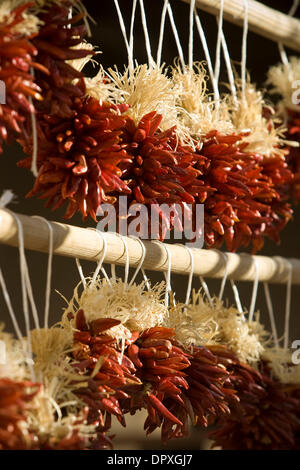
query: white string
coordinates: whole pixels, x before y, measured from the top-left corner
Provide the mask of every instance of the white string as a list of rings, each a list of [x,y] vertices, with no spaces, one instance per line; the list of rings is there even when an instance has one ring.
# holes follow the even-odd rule
[[[115,5],[117,12],[119,20],[120,27],[122,32],[126,48],[128,57],[128,62],[133,69],[133,65],[131,62],[131,53],[130,46],[128,42],[126,30],[123,18],[122,13],[119,6],[118,0],[114,0]]]
[[[274,341],[275,347],[279,349],[279,344],[277,330],[276,325],[273,308],[270,292],[268,283],[264,281],[264,289],[267,307],[268,309],[269,317],[271,326],[272,334]]]
[[[10,297],[8,292],[3,274],[1,268],[0,269],[0,283],[2,288],[3,296],[5,300],[15,331],[17,336],[21,343],[25,343],[24,342],[23,336],[19,327],[15,313],[11,303]]]
[[[50,298],[51,300],[51,283],[52,273],[53,251],[53,228],[51,224],[44,218],[39,216],[35,216],[33,217],[42,220],[47,226],[49,230],[49,251],[48,256],[47,275],[46,286],[45,297],[44,320],[44,328],[48,328],[49,322]]]
[[[24,243],[24,237],[22,224],[18,216],[12,212],[9,211],[14,218],[17,224],[18,230],[19,253],[20,269],[21,284],[22,298],[22,303],[25,322],[29,358],[32,360],[32,346],[30,325],[29,308],[28,304],[26,278],[26,263]],[[29,366],[31,370],[31,374],[34,381],[35,379],[35,373],[30,360]],[[37,330],[39,328],[37,324]]]
[[[130,238],[132,238],[136,240],[140,243],[142,250],[142,255],[139,262],[137,267],[135,271],[129,284],[129,286],[131,286],[136,278],[139,272],[140,272],[145,259],[146,253],[146,249],[144,244],[140,238],[136,237],[131,235]]]
[[[230,56],[227,44],[224,33],[222,32],[221,40],[222,44],[222,47],[224,55],[225,64],[226,66],[229,83],[234,102],[235,104],[237,101],[237,95],[234,76],[233,69],[232,69]]]
[[[213,89],[214,94],[214,98],[217,102],[220,98],[220,96],[217,84],[215,78],[211,59],[205,34],[199,17],[195,8],[195,16],[196,24],[198,32],[204,52],[210,77]]]
[[[151,289],[151,288],[148,277],[144,269],[142,268],[141,270],[145,283],[147,290],[150,291]]]
[[[255,271],[255,277],[254,281],[253,286],[251,301],[249,311],[249,317],[248,315],[249,322],[253,321],[254,314],[257,297],[258,290],[259,276],[259,272],[257,260],[254,258],[252,258],[254,263]]]
[[[291,263],[287,260],[286,261],[288,264],[288,268],[289,270],[287,283],[286,288],[286,296],[285,317],[284,338],[284,348],[287,349],[289,344],[289,327],[290,321],[291,303],[292,281],[293,267]]]
[[[225,287],[227,281],[228,273],[228,256],[227,254],[220,251],[219,253],[222,255],[224,263],[225,269],[224,275],[221,284],[218,298],[220,302],[221,301],[222,301],[223,296]]]
[[[218,86],[219,78],[220,74],[221,56],[221,45],[223,22],[223,20],[224,0],[220,0],[220,9],[218,21],[218,31],[216,47],[215,68],[214,74],[216,83],[217,88]]]
[[[162,11],[160,27],[160,32],[158,44],[157,55],[157,65],[159,68],[161,64],[162,50],[163,41],[165,28],[165,24],[167,9],[169,1],[170,0],[164,0],[164,3]]]
[[[165,306],[168,307],[169,305],[169,295],[171,291],[171,273],[172,263],[171,254],[169,249],[167,245],[159,241],[157,242],[165,249],[167,256],[167,260],[168,264],[167,268],[167,272],[164,272],[164,276],[166,281],[165,298]]]
[[[168,13],[171,25],[176,43],[180,60],[183,68],[185,67],[185,64],[183,52],[181,44],[175,22],[172,10],[170,3],[168,3],[167,10],[168,8]]]
[[[37,163],[38,151],[38,145],[37,126],[37,122],[32,97],[29,97],[28,99],[31,106],[32,107],[31,116],[32,133],[33,145],[32,156],[31,171],[36,178],[38,175]],[[30,72],[34,79],[35,73],[34,68],[30,67]]]
[[[200,281],[203,289],[205,293],[211,307],[212,308],[214,307],[212,299],[209,291],[208,286],[206,282],[202,276],[199,276]]]
[[[95,283],[99,274],[100,270],[102,270],[102,266],[107,253],[107,241],[103,233],[100,231],[96,229],[92,229],[95,230],[98,235],[103,243],[103,252],[101,257],[98,262],[97,266],[93,275],[92,282],[93,283]]]
[[[193,65],[193,49],[194,39],[193,35],[194,23],[194,14],[195,4],[195,0],[190,0],[190,4],[189,23],[189,68],[192,69]]]
[[[191,248],[187,247],[185,248],[188,250],[190,257],[190,271],[188,281],[188,283],[186,295],[185,304],[188,305],[190,298],[192,288],[192,284],[194,272],[194,256],[192,251]]]
[[[75,260],[78,271],[84,288],[84,290],[87,286],[86,279],[83,273],[83,270],[79,259],[77,257]]]
[[[244,10],[245,8],[243,27],[242,49],[241,75],[242,91],[242,95],[243,99],[245,97],[246,81],[246,71],[247,51],[247,47],[248,25],[248,0],[243,0],[244,2]]]
[[[230,280],[235,300],[236,306],[238,310],[238,311],[242,316],[242,317],[245,321],[242,305],[241,303],[239,294],[238,289],[234,281],[235,280]]]
[[[152,56],[150,40],[146,17],[144,5],[144,1],[143,0],[139,0],[141,12],[141,16],[143,28],[144,32],[146,49],[148,58],[148,62],[149,66],[155,66],[155,63]]]
[[[134,37],[134,27],[136,8],[137,4],[137,0],[133,0],[132,14],[131,17],[130,31],[129,44],[130,54],[129,67],[132,71],[134,67],[133,55]]]
[[[278,45],[280,55],[282,63],[287,67],[289,67],[289,62],[288,57],[283,44],[282,42],[279,42]],[[293,0],[293,4],[288,13],[288,17],[289,16],[293,17],[297,10],[299,6],[300,0]]]

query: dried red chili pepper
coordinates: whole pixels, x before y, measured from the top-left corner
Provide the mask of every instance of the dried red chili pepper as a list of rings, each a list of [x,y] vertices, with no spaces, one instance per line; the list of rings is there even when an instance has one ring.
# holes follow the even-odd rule
[[[227,367],[231,374],[231,379],[238,393],[239,402],[230,403],[230,416],[220,418],[217,429],[211,433],[209,437],[214,440],[214,444],[224,449],[247,450],[279,450],[294,449],[296,444],[295,439],[295,432],[299,427],[299,416],[297,417],[295,411],[299,410],[300,404],[299,399],[289,396],[282,388],[281,384],[273,380],[265,372],[259,373],[251,367],[236,360]]]
[[[223,136],[216,132],[212,132],[206,136],[206,139],[200,153],[207,158],[206,168],[202,177],[206,186],[216,189],[213,195],[207,197],[205,204],[205,240],[208,247],[220,247],[225,241],[228,251],[235,251],[241,246],[247,246],[252,243],[252,252],[260,251],[264,243],[264,238],[267,237],[279,242],[279,233],[292,217],[292,211],[290,206],[287,202],[288,187],[292,180],[293,176],[284,159],[279,158],[265,159],[260,155],[247,153],[245,146],[240,144],[241,135]]]
[[[69,16],[70,10],[76,1],[62,0],[58,2],[51,2],[42,9],[38,16],[43,23],[39,30],[38,35],[31,41],[39,53],[36,58],[36,67],[35,82],[42,89],[43,101],[39,107],[39,111],[48,114],[53,114],[65,118],[71,118],[74,114],[73,106],[75,97],[84,97],[85,91],[85,87],[82,73],[78,71],[68,63],[68,60],[83,58],[89,55],[93,55],[92,50],[78,49],[73,47],[82,43],[87,32],[86,27],[82,21],[84,17],[84,13],[80,13],[70,18]]]
[[[29,115],[35,111],[34,105],[29,99],[42,101],[41,90],[35,81],[31,72],[31,67],[34,67],[34,58],[37,54],[37,50],[27,37],[17,31],[15,27],[24,21],[23,14],[33,3],[27,3],[12,10],[9,17],[0,24],[0,79],[5,85],[5,104],[0,104],[0,152],[2,152],[2,143],[10,140],[14,135],[22,132],[24,122]]]
[[[76,328],[79,330],[74,333],[74,350],[72,354],[75,360],[74,367],[79,373],[87,377],[88,386],[80,388],[76,391],[77,396],[88,406],[87,422],[96,426],[97,437],[91,443],[91,448],[97,449],[104,448],[112,448],[112,443],[106,433],[111,427],[111,419],[112,415],[116,416],[117,420],[125,427],[125,422],[123,410],[120,402],[129,399],[129,390],[132,386],[140,388],[141,382],[135,375],[136,368],[130,359],[125,355],[123,355],[114,338],[107,334],[108,330],[114,326],[118,325],[120,322],[111,318],[95,320],[87,324],[83,310],[78,310],[76,317]],[[96,365],[99,359],[103,361],[99,372],[93,374]]]
[[[36,442],[36,437],[28,431],[25,436],[22,430],[22,424],[26,419],[25,411],[28,405],[39,390],[39,385],[28,381],[18,382],[4,378],[0,378],[0,450],[25,450],[32,447],[35,448]]]
[[[126,120],[120,115],[125,107],[106,103],[101,104],[93,98],[76,98],[73,105],[75,116],[71,118],[62,118],[57,115],[38,115],[38,133],[39,137],[38,154],[38,167],[39,171],[33,188],[27,196],[28,197],[41,193],[40,198],[48,200],[46,206],[55,210],[68,202],[65,218],[71,218],[77,210],[82,213],[85,219],[89,214],[95,221],[98,207],[103,202],[115,202],[115,197],[110,194],[127,194],[131,191],[120,178],[122,173],[120,166],[120,162],[130,162],[130,158],[119,138]],[[32,140],[22,139],[22,143],[26,153],[31,154],[32,150]],[[29,167],[31,163],[31,157],[19,162],[19,166]]]

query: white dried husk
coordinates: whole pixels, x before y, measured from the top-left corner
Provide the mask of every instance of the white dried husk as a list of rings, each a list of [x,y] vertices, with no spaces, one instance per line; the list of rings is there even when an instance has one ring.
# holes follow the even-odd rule
[[[128,67],[122,73],[116,68],[108,68],[108,75],[111,80],[112,90],[110,98],[114,103],[125,103],[129,105],[128,115],[138,124],[142,117],[147,114],[154,111],[163,116],[163,119],[160,125],[161,130],[167,130],[177,124],[176,93],[172,81],[167,75],[167,71],[163,64],[161,67],[144,65],[136,65],[133,70]]]
[[[52,443],[68,437],[76,430],[81,436],[90,437],[95,433],[95,426],[86,425],[83,411],[85,404],[75,395],[76,389],[88,386],[86,377],[76,372],[72,365],[75,361],[71,357],[70,353],[74,348],[72,327],[67,328],[55,327],[31,331],[32,350],[34,359],[34,370],[37,381],[42,384],[41,389],[34,399],[30,408],[27,412],[27,419],[30,430],[38,435],[40,442],[46,442],[50,437]]]
[[[217,299],[213,299],[213,306],[206,300],[200,292],[193,292],[192,301],[187,306],[183,304],[178,304],[171,308],[168,321],[167,326],[175,328],[177,338],[185,347],[190,348],[194,346],[201,346],[217,344],[225,345],[232,350],[241,361],[253,364],[259,360],[264,350],[268,335],[259,321],[254,321],[250,322],[245,319],[244,315],[239,313],[237,309],[233,307],[226,307],[222,302]]]
[[[263,354],[263,359],[268,362],[268,366],[270,367],[272,376],[277,379],[284,384],[300,384],[300,364],[292,364],[292,356],[293,352],[291,349],[277,348],[267,348]]]
[[[293,102],[293,97],[298,87],[296,81],[300,81],[300,61],[299,57],[289,57],[289,63],[287,64],[280,63],[280,64],[272,66],[269,70],[267,76],[267,83],[270,87],[270,93],[276,94],[281,96],[281,98],[277,105],[280,112],[284,112],[286,107],[293,109],[299,112],[300,106],[294,103]]]
[[[172,78],[174,89],[176,93],[176,104],[178,108],[177,117],[178,122],[177,129],[180,137],[184,140],[199,140],[212,130],[216,130],[223,134],[230,134],[234,131],[234,127],[231,121],[228,105],[226,101],[221,101],[217,104],[208,92],[207,85],[207,73],[203,62],[193,64],[193,69],[187,66],[183,67],[177,63],[172,69]]]
[[[12,334],[4,332],[4,325],[0,323],[0,341],[4,342],[5,352],[5,359],[4,364],[0,364],[0,378],[8,378],[14,381],[21,381],[27,377],[27,370],[28,360],[25,355],[24,351],[23,346],[19,340],[14,338]]]
[[[237,133],[250,133],[243,137],[243,141],[249,143],[243,151],[257,153],[266,158],[282,157],[286,154],[286,150],[282,147],[286,143],[284,136],[286,129],[281,123],[280,119],[275,116],[275,112],[273,108],[265,102],[262,91],[258,90],[254,84],[247,82],[244,95],[241,89],[238,90],[237,101],[232,97],[227,97],[232,102],[228,105],[231,109],[231,118],[235,129]],[[268,119],[263,116],[264,108],[268,108],[272,118]]]
[[[146,289],[146,283],[128,285],[124,283],[122,279],[112,280],[110,285],[105,278],[104,280],[99,278],[94,282],[90,280],[80,294],[81,283],[76,287],[72,298],[64,312],[62,321],[62,325],[70,324],[69,314],[76,316],[76,312],[80,309],[83,309],[87,323],[102,318],[112,318],[120,321],[121,323],[105,332],[115,338],[120,344],[124,344],[126,339],[130,339],[133,331],[141,332],[149,328],[157,326],[162,324],[167,314],[167,310],[162,299],[165,289],[165,283],[163,282],[154,286],[149,290]],[[75,326],[75,318],[72,325]]]

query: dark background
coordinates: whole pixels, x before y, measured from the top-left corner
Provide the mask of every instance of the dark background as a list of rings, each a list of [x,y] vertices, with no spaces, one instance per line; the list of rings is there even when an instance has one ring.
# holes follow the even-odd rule
[[[105,67],[116,65],[122,68],[127,59],[126,52],[113,0],[85,0],[85,5],[97,24],[92,26],[92,41],[103,53],[97,57]],[[25,199],[26,194],[33,185],[33,177],[30,172],[17,168],[15,164],[22,156],[20,148],[15,144],[6,149],[0,157],[0,190],[11,188],[17,196],[17,204],[10,206],[14,211],[25,214],[43,216],[48,219],[62,221],[63,210],[53,213],[43,207],[43,202],[36,199]],[[279,61],[277,44],[250,32],[248,39],[248,53],[247,66],[253,81],[263,88],[269,66]],[[55,288],[69,298],[79,279],[74,260],[55,257],[53,265],[53,291],[51,303],[51,323],[55,322],[61,314],[65,302],[54,292]],[[16,249],[0,245],[0,262],[17,316],[23,324],[19,276],[18,253]],[[300,227],[300,207],[295,209],[295,216],[281,236],[281,245],[277,246],[268,240],[261,254],[273,256],[300,257],[299,243]],[[47,257],[43,254],[28,252],[27,257],[36,300],[39,312],[43,312]],[[144,0],[153,51],[156,51],[159,36],[160,16],[164,0]],[[189,6],[179,0],[172,0],[173,12],[187,61],[189,21]],[[232,59],[239,62],[241,57],[241,47],[242,29],[225,22],[224,31]],[[271,286],[272,297],[280,334],[282,331],[285,301],[285,286]],[[201,12],[200,16],[206,35],[213,62],[216,42],[217,28],[215,17]],[[300,287],[294,286],[292,294],[292,307],[291,340],[300,338],[299,304],[300,298]],[[177,55],[177,49],[168,18],[167,17],[163,53],[163,60],[170,65]],[[146,61],[145,42],[138,9],[138,15],[136,19],[135,36],[135,57],[140,64]],[[172,284],[178,298],[184,299],[186,286],[186,279],[173,275]],[[243,305],[249,306],[251,293],[251,284],[242,282],[238,284]],[[257,307],[261,312],[262,317],[268,327],[265,303],[262,286],[260,286],[257,302]],[[119,0],[127,27],[130,21],[132,0]],[[287,13],[293,1],[269,1],[262,2]],[[6,323],[9,330],[11,326],[3,299],[0,295],[0,321]],[[196,33],[195,37],[194,60],[204,60],[204,54]],[[94,226],[93,221],[82,222],[80,216],[75,216],[70,223],[81,226]],[[212,294],[218,292],[220,281],[208,280],[208,284]],[[87,275],[95,266],[90,263],[83,263]],[[161,274],[151,273],[151,280],[162,280]],[[228,286],[225,294],[233,304],[232,294]],[[221,80],[226,81],[226,71],[223,63]],[[191,448],[192,440],[187,445],[182,441],[179,446]],[[126,438],[130,440],[130,430]],[[196,280],[194,286],[199,287]],[[299,17],[299,10],[295,16]]]

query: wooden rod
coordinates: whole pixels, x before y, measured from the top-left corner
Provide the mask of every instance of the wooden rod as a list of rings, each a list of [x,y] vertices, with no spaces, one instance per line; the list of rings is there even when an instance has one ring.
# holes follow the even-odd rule
[[[248,0],[248,18],[249,30],[276,42],[281,42],[286,46],[296,51],[300,52],[300,21],[274,9],[264,5],[262,3],[252,0]],[[244,4],[243,0],[224,0],[224,19],[239,26],[243,26],[244,12]],[[220,8],[220,0],[196,0],[196,7],[211,14],[218,15]],[[190,0],[180,0],[186,3],[190,3]]]
[[[263,256],[251,256],[247,254],[239,254],[227,253],[228,278],[241,281],[251,281],[255,279],[255,259],[257,264],[260,281],[267,281],[271,283],[284,283],[288,280],[290,264],[293,270],[293,284],[300,284],[300,259],[293,259],[275,258]],[[103,239],[96,231],[56,222],[50,222],[53,229],[54,243],[54,252],[58,255],[92,261],[96,261],[101,258],[103,247]],[[190,255],[186,248],[182,245],[163,244],[157,241],[144,241],[146,254],[143,266],[146,270],[151,270],[165,272],[168,268],[168,255],[165,247],[167,246],[171,255],[172,267],[172,272],[187,275],[190,271]],[[23,226],[25,249],[41,252],[48,252],[49,232],[46,224],[34,217],[17,214]],[[224,277],[225,265],[223,256],[218,250],[192,249],[194,257],[194,274],[214,278],[220,278]],[[16,247],[18,246],[18,228],[13,212],[0,208],[0,243]],[[126,260],[123,239],[112,232],[103,234],[107,242],[107,251],[105,262],[111,264],[124,265]],[[134,267],[138,265],[143,253],[140,241],[129,237],[125,237],[127,243],[130,263]]]

